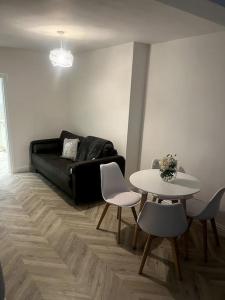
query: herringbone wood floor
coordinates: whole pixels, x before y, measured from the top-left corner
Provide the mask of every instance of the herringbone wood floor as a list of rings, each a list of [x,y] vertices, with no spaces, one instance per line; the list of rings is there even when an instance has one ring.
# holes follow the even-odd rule
[[[143,276],[137,275],[142,253],[141,247],[144,241],[144,235],[141,236],[138,250],[132,252],[131,243],[133,231],[133,218],[130,210],[124,210],[123,215],[124,220],[121,238],[122,243],[119,247],[116,242],[115,232],[117,228],[116,209],[110,207],[102,226],[102,230],[97,231],[95,227],[102,211],[102,204],[92,206],[74,207],[65,202],[66,197],[50,186],[40,175],[30,173],[11,176],[1,180],[0,187],[0,257],[6,281],[7,300],[79,300],[89,299],[98,300],[175,299],[209,299],[225,299],[225,239],[221,240],[222,248],[217,250],[214,246],[213,236],[209,236],[209,261],[207,265],[202,262],[201,234],[199,226],[194,226],[191,231],[190,252],[190,261],[184,261],[181,257],[181,264],[184,278],[183,282],[179,282],[176,278],[170,246],[166,241],[154,241],[152,254],[148,259],[145,266]],[[182,253],[182,242],[179,246]]]

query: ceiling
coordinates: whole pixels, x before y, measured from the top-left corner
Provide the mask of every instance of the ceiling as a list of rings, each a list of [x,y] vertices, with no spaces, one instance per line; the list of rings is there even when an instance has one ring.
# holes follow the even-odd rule
[[[0,47],[11,47],[31,49],[49,49],[58,45],[57,30],[61,30],[65,31],[65,41],[69,47],[78,51],[85,51],[133,41],[152,43],[167,41],[191,36],[204,34],[219,31],[223,31],[225,27],[195,15],[193,11],[189,12],[181,10],[181,7],[172,7],[170,3],[161,3],[161,1],[145,0],[19,0],[0,0]],[[164,2],[174,2],[165,0]]]
[[[218,24],[223,25],[225,26],[225,0],[187,0],[189,1],[183,0],[156,0],[163,3],[177,8],[195,15],[212,21]]]

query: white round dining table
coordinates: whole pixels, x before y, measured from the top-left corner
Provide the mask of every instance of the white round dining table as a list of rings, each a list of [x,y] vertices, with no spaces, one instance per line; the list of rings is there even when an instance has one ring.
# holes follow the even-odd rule
[[[187,200],[200,191],[200,181],[195,177],[185,173],[177,172],[176,178],[170,182],[166,182],[161,179],[159,169],[146,169],[148,170],[143,170],[133,173],[130,177],[130,181],[132,185],[142,191],[142,197],[141,201],[140,210],[141,210],[147,198],[148,193],[150,193],[155,197],[161,200],[165,199],[168,200],[181,200],[184,206],[184,209],[186,209],[186,200]],[[136,248],[137,239],[138,231],[138,224],[136,224],[135,232],[133,240],[133,248]]]
[[[200,191],[200,181],[195,177],[185,173],[177,172],[177,176],[174,180],[170,182],[166,182],[161,179],[159,169],[146,169],[148,170],[143,170],[133,173],[130,177],[130,181],[132,185],[141,190],[145,193],[150,193],[157,196],[161,199],[173,199],[173,200],[185,198],[190,197]]]

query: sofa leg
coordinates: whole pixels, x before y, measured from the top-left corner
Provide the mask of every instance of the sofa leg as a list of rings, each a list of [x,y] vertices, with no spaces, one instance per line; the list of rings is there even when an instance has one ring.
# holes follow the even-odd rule
[[[33,173],[38,173],[38,171],[35,167],[31,165],[30,167],[30,171]]]

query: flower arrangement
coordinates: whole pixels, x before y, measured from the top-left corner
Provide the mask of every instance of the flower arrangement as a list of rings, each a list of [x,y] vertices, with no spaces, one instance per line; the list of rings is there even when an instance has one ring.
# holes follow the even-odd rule
[[[160,175],[162,179],[163,180],[167,182],[173,180],[176,176],[177,170],[177,166],[176,153],[175,155],[169,154],[167,154],[167,156],[163,158],[159,161],[160,171]]]

